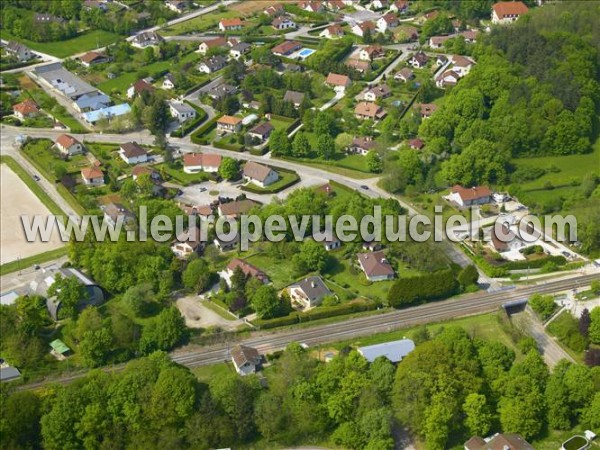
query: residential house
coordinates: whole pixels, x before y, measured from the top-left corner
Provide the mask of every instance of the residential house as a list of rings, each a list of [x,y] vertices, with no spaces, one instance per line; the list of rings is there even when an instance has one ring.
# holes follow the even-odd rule
[[[259,203],[249,199],[245,199],[226,203],[221,203],[217,208],[219,215],[228,218],[233,219],[237,219],[240,215],[245,214],[250,211],[254,207],[259,205]]]
[[[135,215],[121,204],[119,203],[111,203],[103,206],[102,208],[104,212],[104,219],[107,223],[113,227],[115,227],[117,223],[121,221],[126,228],[131,228],[135,226]]]
[[[188,229],[178,234],[172,243],[171,248],[172,252],[180,259],[188,259],[191,255],[200,253],[204,246],[204,244],[201,239],[201,232],[200,228],[194,225],[189,227]]]
[[[183,123],[190,119],[194,119],[197,114],[195,109],[186,103],[181,102],[171,101],[169,105],[170,112],[172,117],[178,120],[179,123]]]
[[[413,71],[408,68],[403,68],[397,72],[394,77],[395,79],[400,81],[407,82],[414,78],[415,76]]]
[[[245,26],[240,18],[232,18],[228,19],[224,18],[225,19],[221,19],[218,26],[220,30],[224,32],[229,31],[233,31],[240,30]]]
[[[82,65],[89,68],[94,65],[106,63],[112,59],[108,55],[98,52],[91,51],[83,55],[79,58]]]
[[[341,247],[342,243],[335,235],[333,235],[325,238],[322,242],[326,251],[331,251],[337,249]]]
[[[0,382],[9,382],[20,378],[21,374],[18,369],[7,364],[3,362],[0,366]]]
[[[338,11],[345,8],[347,6],[346,5],[343,0],[328,0],[326,3],[327,8],[332,11]]]
[[[270,136],[274,129],[273,125],[269,122],[264,122],[252,128],[248,133],[251,137],[256,139],[262,143],[266,141]]]
[[[522,1],[509,1],[507,2],[500,2],[493,5],[491,19],[493,24],[510,24],[516,21],[521,16],[528,12],[528,8]]]
[[[448,58],[444,55],[438,55],[436,59],[436,67],[441,67],[448,63]]]
[[[364,241],[362,245],[363,250],[365,250],[369,252],[374,252],[382,249],[384,247],[383,246],[380,242],[373,240],[369,241]]]
[[[344,31],[341,25],[337,24],[334,24],[329,26],[322,31],[319,35],[324,38],[333,39],[340,38],[344,36]]]
[[[435,11],[431,11],[423,15],[420,19],[420,23],[424,23],[430,20],[432,20],[438,17],[439,15],[439,11],[437,10],[433,10]]]
[[[57,139],[55,143],[56,148],[60,151],[60,153],[67,156],[71,156],[77,154],[83,153],[84,147],[81,142],[80,142],[72,136],[65,134],[61,134]]]
[[[208,96],[213,99],[218,100],[227,96],[231,95],[235,95],[238,91],[237,87],[229,84],[224,83],[213,87],[208,91]]]
[[[16,59],[20,62],[24,62],[29,60],[35,56],[28,47],[16,41],[9,41],[5,48],[6,53]]]
[[[283,30],[287,29],[296,28],[297,24],[288,16],[282,16],[275,18],[272,23],[272,26],[277,30]]]
[[[353,69],[363,74],[367,72],[371,69],[371,62],[357,59],[350,58],[352,59],[347,59],[344,64],[344,65]]]
[[[388,12],[377,20],[377,28],[381,33],[385,33],[388,29],[397,27],[399,25],[399,21],[396,15],[392,12]]]
[[[287,40],[282,43],[272,48],[271,51],[274,55],[281,56],[288,56],[302,48],[302,44],[297,41],[291,41]]]
[[[132,39],[131,44],[135,47],[141,48],[145,48],[151,46],[157,46],[161,44],[164,40],[164,38],[154,31],[146,31],[137,35]]]
[[[127,97],[131,99],[138,95],[140,95],[144,92],[148,92],[152,93],[156,89],[150,83],[143,79],[140,79],[134,83],[128,88],[127,93]]]
[[[458,82],[461,77],[456,71],[452,70],[446,70],[436,78],[435,82],[437,87],[444,88],[450,86],[455,86]]]
[[[387,98],[391,96],[392,92],[391,88],[388,85],[384,84],[382,85],[378,85],[371,88],[366,91],[364,95],[364,100],[369,102],[373,102]]]
[[[276,171],[269,167],[252,161],[248,161],[244,166],[242,174],[243,174],[244,180],[255,183],[259,186],[264,188],[275,182],[279,179],[279,175]]]
[[[452,70],[457,73],[459,77],[463,77],[467,75],[475,64],[472,60],[467,57],[460,55],[452,55],[452,64],[453,62]]]
[[[284,101],[293,103],[295,109],[299,108],[302,104],[304,100],[305,96],[305,94],[300,92],[289,90],[287,90],[283,98]]]
[[[231,278],[235,272],[239,268],[243,272],[246,277],[256,279],[264,284],[270,283],[268,276],[261,270],[253,265],[242,259],[238,258],[233,258],[227,266],[225,273],[225,279],[228,283],[229,286]]]
[[[393,279],[395,276],[395,272],[387,260],[383,251],[376,251],[378,252],[358,253],[357,256],[360,267],[368,280],[373,282]]]
[[[222,252],[230,251],[239,248],[240,241],[240,237],[239,233],[235,233],[235,235],[230,239],[222,239],[217,236],[212,243]]]
[[[367,34],[373,34],[377,31],[377,27],[375,23],[371,21],[365,21],[359,24],[355,24],[352,28],[353,35],[354,34],[363,37]]]
[[[409,339],[402,339],[400,340],[356,348],[357,350],[368,362],[373,363],[378,357],[384,357],[394,364],[398,363],[416,348],[413,341]]]
[[[183,168],[184,172],[189,174],[196,173],[201,171],[206,172],[217,172],[221,164],[222,159],[221,155],[204,153],[185,153],[182,158],[183,160]]]
[[[403,14],[407,12],[408,10],[409,4],[408,0],[396,0],[391,4],[389,9],[394,12]]]
[[[298,7],[303,10],[308,12],[317,13],[323,11],[324,7],[321,1],[303,1],[299,3],[298,2]]]
[[[356,118],[362,120],[370,119],[373,120],[380,120],[384,118],[388,113],[380,106],[374,103],[370,102],[359,102],[355,108],[354,113]]]
[[[232,133],[236,133],[241,131],[242,125],[242,119],[233,116],[225,115],[217,119],[217,133],[219,134]]]
[[[311,308],[320,305],[325,297],[334,295],[331,291],[319,276],[312,276],[303,279],[287,287],[287,291],[289,294],[292,301],[300,304],[306,308]]]
[[[104,13],[108,11],[108,7],[107,6],[103,1],[91,0],[85,0],[82,5],[85,10],[98,10]]]
[[[218,71],[225,67],[227,63],[227,59],[220,55],[216,55],[200,63],[198,70],[204,73],[210,74]]]
[[[492,226],[490,230],[490,239],[492,248],[498,252],[501,253],[512,250],[514,244],[519,247],[522,243],[519,239],[515,239],[516,237],[515,233],[511,231],[509,225],[506,223],[502,225],[501,230],[502,230],[499,237],[494,226]]]
[[[229,54],[230,54],[232,58],[237,59],[238,59],[242,56],[249,53],[251,50],[252,46],[250,44],[243,42],[239,42],[241,43],[236,44],[230,48]]]
[[[429,47],[433,49],[440,49],[444,47],[444,43],[448,40],[453,38],[453,36],[431,36],[429,40]]]
[[[470,44],[475,43],[477,42],[477,38],[479,33],[477,30],[466,30],[461,33],[461,34],[464,38],[465,42]]]
[[[337,74],[330,72],[327,77],[325,82],[328,86],[333,87],[336,92],[344,92],[346,88],[350,87],[352,83],[351,79],[345,75]]]
[[[281,15],[285,14],[285,9],[283,5],[281,4],[276,4],[270,6],[263,11],[264,14],[266,14],[271,17],[277,17]]]
[[[380,45],[372,45],[361,49],[359,53],[359,60],[371,61],[377,58],[385,57],[385,52],[384,48]]]
[[[257,350],[254,348],[242,345],[238,345],[232,348],[231,353],[232,360],[237,373],[242,376],[244,376],[255,373],[260,366],[261,362],[261,357]]]
[[[347,153],[352,153],[364,155],[368,154],[369,151],[373,150],[376,146],[376,142],[369,136],[364,137],[355,137],[350,145],[347,149]]]
[[[468,188],[458,185],[454,185],[451,189],[448,199],[463,207],[486,204],[491,202],[492,192],[487,186],[476,186]]]
[[[81,176],[83,181],[85,185],[92,186],[102,186],[104,183],[104,175],[102,171],[98,168],[94,167],[88,167],[81,170]]]
[[[150,179],[154,182],[160,182],[161,176],[159,172],[152,168],[147,166],[141,165],[137,165],[133,167],[131,172],[133,180],[136,181],[140,176],[144,175],[148,175]]]
[[[135,164],[144,163],[148,161],[148,155],[146,150],[134,141],[135,142],[130,142],[121,144],[119,150],[119,156],[128,164]]]
[[[224,37],[216,37],[218,38],[210,39],[208,40],[203,42],[199,45],[199,49],[198,49],[201,54],[206,54],[210,49],[223,47],[227,46],[227,39]]]
[[[427,64],[429,60],[428,56],[424,53],[420,51],[411,56],[408,61],[408,65],[409,64],[414,68],[424,68]]]
[[[165,6],[171,10],[179,14],[183,13],[188,7],[188,2],[183,0],[166,0],[165,2]]]
[[[408,143],[410,148],[416,150],[421,150],[423,149],[425,145],[423,141],[419,138],[415,138],[408,141]]]
[[[13,114],[18,118],[22,120],[29,118],[34,117],[38,115],[40,111],[36,102],[31,99],[27,99],[22,102],[14,105],[13,108]]]
[[[77,111],[81,113],[100,110],[105,108],[111,105],[112,101],[109,96],[108,96],[98,91],[97,92],[83,95],[73,102],[73,106]]]
[[[380,10],[386,8],[388,8],[390,4],[389,0],[372,0],[367,6],[368,9],[375,10]]]
[[[163,89],[170,90],[176,88],[176,80],[174,76],[170,73],[167,73],[164,78],[163,80],[162,87]]]
[[[464,445],[464,450],[534,450],[534,447],[526,441],[523,437],[518,434],[506,434],[498,433],[490,438],[484,439],[478,436],[475,436],[468,440]]]
[[[415,107],[419,109],[419,112],[421,116],[421,118],[425,119],[426,118],[430,118],[433,113],[437,110],[437,105],[428,103],[423,103],[419,104],[415,104]]]
[[[183,212],[187,215],[194,215],[207,218],[207,217],[214,216],[213,208],[209,205],[190,205],[179,203],[178,205]]]

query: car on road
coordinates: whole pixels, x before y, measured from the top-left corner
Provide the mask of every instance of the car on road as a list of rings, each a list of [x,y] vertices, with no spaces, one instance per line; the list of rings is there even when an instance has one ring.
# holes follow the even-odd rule
[[[367,190],[370,188],[366,185],[361,185],[360,188],[366,190]]]
[[[563,251],[561,252],[563,256],[567,258],[571,258],[572,255],[567,251]]]
[[[202,186],[197,189],[201,192],[205,192],[207,189],[208,188]]]
[[[40,181],[40,177],[38,175],[34,174],[33,177],[34,180],[36,181]]]

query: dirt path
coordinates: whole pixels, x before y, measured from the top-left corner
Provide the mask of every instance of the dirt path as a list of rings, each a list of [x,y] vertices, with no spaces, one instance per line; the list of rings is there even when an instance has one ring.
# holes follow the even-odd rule
[[[228,331],[237,329],[244,321],[237,319],[229,320],[225,319],[215,312],[207,307],[203,304],[204,300],[200,300],[197,296],[187,296],[177,300],[176,304],[185,319],[186,326],[193,328],[200,328],[219,327]]]

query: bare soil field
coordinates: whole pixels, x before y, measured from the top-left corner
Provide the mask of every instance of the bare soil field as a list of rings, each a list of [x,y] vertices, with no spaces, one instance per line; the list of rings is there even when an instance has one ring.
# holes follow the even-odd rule
[[[25,215],[32,217],[36,215],[46,216],[50,214],[49,210],[10,168],[5,164],[0,164],[0,244],[1,249],[0,256],[0,264],[14,261],[18,258],[26,258],[58,248],[64,245],[55,229],[49,242],[42,242],[38,239],[34,242],[27,242],[22,225],[20,216]]]
[[[239,11],[243,16],[251,15],[257,11],[261,11],[267,8],[272,5],[286,3],[286,1],[266,0],[246,0],[248,1],[239,2],[229,6],[230,11],[231,10]]]

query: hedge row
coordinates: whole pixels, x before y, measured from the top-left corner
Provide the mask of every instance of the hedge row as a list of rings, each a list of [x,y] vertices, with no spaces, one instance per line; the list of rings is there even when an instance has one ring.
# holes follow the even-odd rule
[[[273,189],[267,188],[256,187],[252,184],[244,185],[241,189],[245,191],[257,194],[274,194],[282,191],[296,184],[300,181],[300,177],[296,174],[295,174],[294,178],[290,179],[290,181]]]
[[[241,152],[245,151],[245,147],[238,144],[229,144],[215,140],[212,144],[214,147],[218,148],[237,152]]]
[[[264,320],[258,319],[252,323],[261,329],[269,329],[283,326],[287,326],[305,322],[355,313],[377,309],[380,305],[371,301],[356,301],[335,306],[327,307],[319,307],[306,312],[294,312],[287,316],[271,319]]]
[[[214,129],[217,125],[217,121],[222,115],[217,115],[212,119],[208,121],[203,125],[196,130],[191,136],[191,141],[196,144],[208,144],[208,142],[200,136],[208,133]]]
[[[459,286],[454,273],[451,269],[446,269],[420,276],[401,279],[395,282],[388,293],[388,304],[396,308],[432,300],[447,298],[457,293]]]
[[[186,100],[185,103],[192,107],[196,111],[197,115],[195,119],[191,121],[184,122],[179,128],[170,133],[170,137],[177,137],[181,138],[185,136],[207,119],[207,113],[202,109],[193,104]]]
[[[560,255],[556,256],[551,255],[544,258],[528,261],[514,261],[508,262],[502,266],[504,268],[508,270],[515,270],[534,269],[541,268],[548,263],[553,263],[559,266],[565,265],[567,262],[566,258]]]

